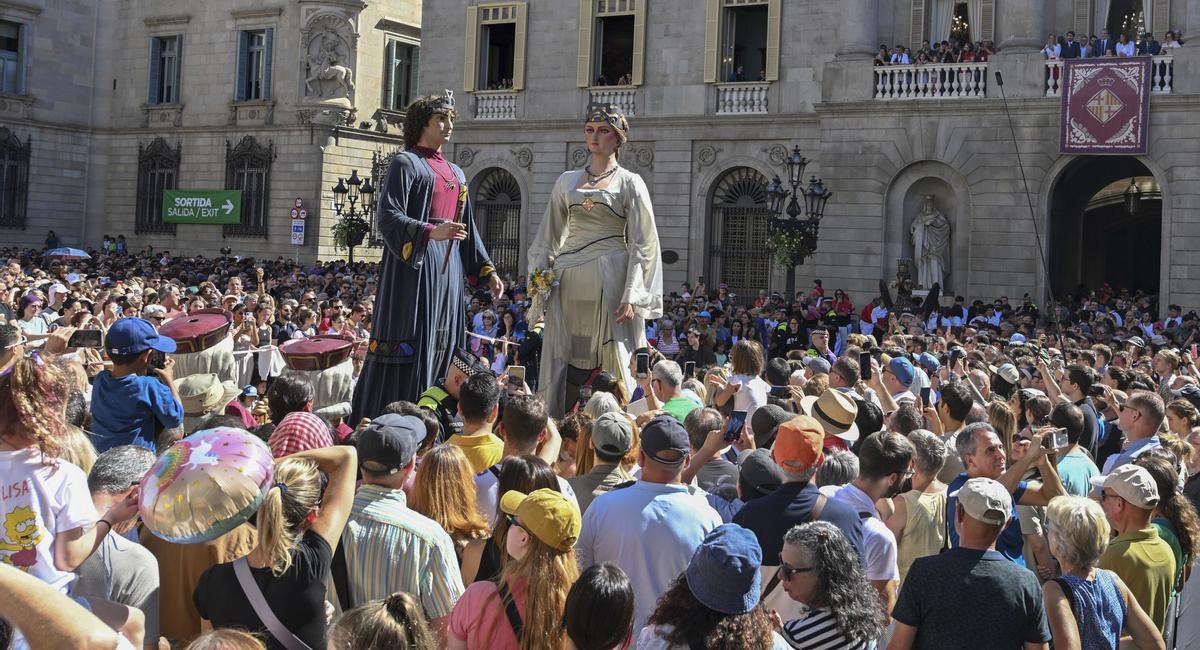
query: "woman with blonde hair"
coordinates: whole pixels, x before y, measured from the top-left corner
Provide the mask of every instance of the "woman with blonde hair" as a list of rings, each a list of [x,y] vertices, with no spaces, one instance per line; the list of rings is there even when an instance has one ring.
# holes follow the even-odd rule
[[[1169,431],[1180,438],[1186,440],[1200,429],[1200,412],[1188,399],[1177,399],[1168,403],[1166,407],[1166,421]]]
[[[345,613],[329,632],[329,650],[420,650],[437,647],[437,638],[426,623],[420,603],[410,594],[399,592],[381,600],[375,600],[359,606]]]
[[[234,562],[215,565],[201,574],[192,599],[202,619],[202,628],[241,628],[261,635],[271,648],[293,647],[297,639],[312,648],[324,648],[326,632],[325,599],[327,578],[335,550],[352,507],[358,458],[353,447],[341,445],[304,451],[276,460],[274,481],[256,515],[258,543],[248,556]],[[277,639],[253,602],[265,600],[263,615],[278,622],[294,639]],[[259,591],[253,598],[246,593],[247,587]],[[329,477],[322,494],[322,473]]]
[[[450,618],[448,640],[449,650],[499,649],[558,650],[561,646],[561,622],[568,593],[579,573],[573,548],[581,529],[581,516],[575,504],[558,491],[543,488],[528,494],[516,491],[507,491],[499,502],[508,524],[505,541],[505,551],[509,558],[497,582],[477,582],[468,587],[455,606]]]
[[[1074,496],[1060,496],[1051,500],[1047,508],[1047,528],[1050,551],[1060,564],[1062,575],[1043,584],[1044,601],[1055,646],[1063,648],[1117,648],[1123,634],[1130,634],[1137,648],[1164,648],[1165,644],[1157,627],[1131,594],[1129,589],[1116,573],[1097,568],[1100,559],[1107,547],[1111,529],[1101,505],[1087,498]]]
[[[454,542],[456,554],[461,565],[464,548],[470,544],[483,544],[488,535],[487,521],[478,511],[476,505],[476,488],[470,463],[463,451],[454,445],[440,445],[427,452],[417,469],[409,498],[410,507],[441,525]]]
[[[714,406],[726,413],[732,410],[745,412],[748,422],[756,409],[766,404],[770,387],[761,377],[765,365],[764,350],[759,343],[744,338],[733,345],[730,355],[732,373],[727,382],[715,382],[720,389],[719,393],[715,394],[712,401]],[[725,406],[732,399],[732,409]]]
[[[1005,451],[1011,459],[1011,450],[1014,438],[1017,433],[1017,419],[1015,414],[1006,402],[991,401],[987,406],[987,410],[989,421],[1004,444]]]

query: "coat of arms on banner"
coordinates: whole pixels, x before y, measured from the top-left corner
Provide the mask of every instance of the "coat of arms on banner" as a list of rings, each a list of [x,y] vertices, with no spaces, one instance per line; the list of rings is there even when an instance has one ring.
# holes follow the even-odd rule
[[[1064,154],[1106,154],[1133,155],[1146,154],[1152,58],[1146,56],[1121,59],[1073,59],[1064,61],[1060,152]]]

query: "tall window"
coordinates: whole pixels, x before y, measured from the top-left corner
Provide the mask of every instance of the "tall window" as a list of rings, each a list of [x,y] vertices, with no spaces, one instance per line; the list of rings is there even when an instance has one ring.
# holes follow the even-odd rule
[[[464,86],[466,90],[521,90],[524,86],[526,27],[526,3],[521,2],[468,6],[466,42],[466,57],[464,63]]]
[[[773,81],[778,79],[780,48],[782,0],[705,0],[707,4],[704,70],[705,82],[738,82]]]
[[[223,225],[223,235],[260,237],[266,238],[267,234],[270,170],[275,155],[272,143],[263,148],[253,136],[246,136],[235,147],[227,140],[226,161],[226,188],[242,191],[241,223]]]
[[[626,85],[642,85],[645,36],[645,7],[647,0],[580,0],[579,57],[577,86]]]
[[[481,238],[495,266],[503,276],[513,278],[517,276],[521,252],[520,242],[521,224],[521,193],[515,177],[503,169],[493,168],[485,172],[475,192],[475,219],[481,234]]]
[[[766,193],[767,179],[756,170],[746,167],[738,167],[730,170],[721,177],[713,190],[709,223],[709,256],[707,273],[711,286],[725,282],[731,291],[744,296],[756,295],[758,290],[767,288],[772,256],[766,244],[769,237],[768,226],[769,212]]]
[[[24,83],[22,47],[23,25],[8,21],[0,21],[0,92],[11,94],[21,94],[25,92]]]
[[[172,223],[163,223],[161,216],[164,190],[177,188],[181,151],[178,143],[173,150],[163,138],[159,137],[143,148],[139,143],[135,233],[165,233],[174,234],[176,226]]]
[[[178,35],[151,38],[150,46],[150,67],[148,104],[171,104],[179,102],[179,86],[181,66],[181,45],[182,37]]]
[[[402,147],[397,147],[389,151],[375,151],[372,156],[371,182],[377,189],[374,195],[374,205],[369,206],[371,229],[366,241],[366,245],[374,247],[380,247],[384,245],[382,234],[379,229],[378,218],[378,205],[385,195],[385,184],[387,172],[393,159],[403,151]]]
[[[31,142],[28,138],[24,144],[14,133],[0,126],[0,228],[24,228],[26,221],[26,210],[28,194],[28,183]]]
[[[236,99],[242,101],[269,100],[271,96],[273,29],[245,30],[240,33],[239,54],[238,61]]]
[[[397,111],[404,110],[416,95],[420,46],[395,39],[389,39],[386,46],[385,59],[386,64],[384,86],[384,107]]]

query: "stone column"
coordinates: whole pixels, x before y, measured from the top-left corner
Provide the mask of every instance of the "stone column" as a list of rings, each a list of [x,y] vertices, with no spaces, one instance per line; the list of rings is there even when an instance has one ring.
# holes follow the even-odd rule
[[[1000,50],[1039,50],[1044,40],[1046,34],[1042,24],[1043,3],[1039,0],[1008,0],[1002,3],[996,2],[997,45]]]
[[[837,53],[837,58],[850,60],[874,58],[878,45],[878,0],[841,0],[839,9],[841,13],[840,36],[841,46]]]

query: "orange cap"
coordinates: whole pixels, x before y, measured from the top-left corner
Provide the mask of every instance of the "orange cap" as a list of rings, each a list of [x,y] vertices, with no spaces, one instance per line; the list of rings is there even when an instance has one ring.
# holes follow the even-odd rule
[[[820,465],[823,461],[823,442],[825,434],[821,425],[812,416],[800,415],[780,425],[772,449],[772,456],[776,463],[787,472],[798,473]]]

